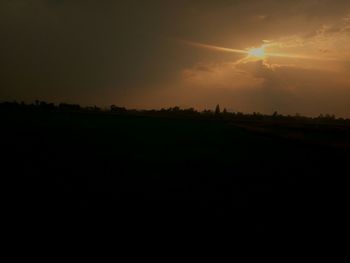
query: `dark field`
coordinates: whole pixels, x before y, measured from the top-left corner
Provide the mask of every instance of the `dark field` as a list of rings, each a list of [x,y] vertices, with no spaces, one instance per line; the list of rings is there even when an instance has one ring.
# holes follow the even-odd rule
[[[101,222],[120,220],[126,223],[134,222],[138,225],[149,221],[156,225],[169,222],[198,223],[203,221],[230,222],[230,227],[238,231],[247,231],[292,233],[296,231],[319,233],[337,231],[347,207],[345,197],[349,163],[350,126],[346,124],[331,124],[273,121],[245,121],[208,118],[190,118],[75,112],[1,111],[1,164],[3,187],[10,192],[5,201],[19,217],[34,218],[44,215],[44,219],[61,217],[72,219],[79,214],[89,217],[99,217]],[[215,223],[218,228],[222,224]]]

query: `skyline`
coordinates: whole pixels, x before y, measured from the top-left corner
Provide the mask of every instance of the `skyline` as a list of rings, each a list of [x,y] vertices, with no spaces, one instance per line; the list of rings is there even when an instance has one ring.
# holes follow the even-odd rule
[[[321,114],[334,114],[340,117],[350,117],[350,2],[343,0],[323,0],[293,1],[257,0],[183,1],[130,1],[126,2],[108,1],[67,1],[41,0],[35,1],[7,0],[0,3],[0,31],[3,37],[1,54],[0,100],[67,102],[106,107],[113,104],[135,109],[166,108],[176,106],[183,108],[212,109],[218,104],[231,111],[271,113],[275,111],[285,115],[298,113],[308,116],[317,116]]]

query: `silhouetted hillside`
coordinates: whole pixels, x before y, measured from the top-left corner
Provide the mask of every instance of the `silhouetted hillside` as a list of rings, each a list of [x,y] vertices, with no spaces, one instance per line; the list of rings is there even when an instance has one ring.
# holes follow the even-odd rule
[[[0,103],[2,164],[2,176],[11,182],[7,185],[11,192],[13,207],[25,213],[48,213],[53,212],[62,214],[81,211],[106,215],[127,221],[145,217],[151,220],[161,217],[164,221],[185,218],[225,218],[232,221],[237,229],[267,232],[279,230],[288,233],[302,229],[317,230],[324,225],[327,213],[337,216],[344,203],[342,185],[348,169],[350,138],[349,121],[332,117],[307,118],[298,116],[247,114],[212,111],[198,112],[193,109],[182,110],[178,107],[156,111],[136,111],[112,106],[110,110],[103,110],[96,107],[84,108],[77,105],[61,104],[57,106],[49,103],[39,102],[31,105],[12,103]]]

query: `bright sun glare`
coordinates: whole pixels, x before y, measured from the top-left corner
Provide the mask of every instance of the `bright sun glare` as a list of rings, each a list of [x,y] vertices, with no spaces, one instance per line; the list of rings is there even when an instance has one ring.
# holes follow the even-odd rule
[[[266,57],[265,51],[263,47],[259,48],[255,48],[248,50],[248,52],[249,56],[257,58],[262,59]]]

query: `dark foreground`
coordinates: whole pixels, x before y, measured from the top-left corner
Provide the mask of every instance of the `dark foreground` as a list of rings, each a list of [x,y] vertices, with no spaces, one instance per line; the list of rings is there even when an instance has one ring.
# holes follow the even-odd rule
[[[1,112],[1,166],[4,190],[9,192],[5,200],[16,220],[28,222],[35,221],[45,224],[53,219],[80,225],[87,219],[97,218],[101,228],[112,223],[116,227],[148,228],[163,225],[173,229],[180,225],[198,226],[205,222],[206,228],[223,228],[241,232],[254,232],[263,233],[278,232],[283,234],[300,233],[321,234],[339,231],[346,213],[345,194],[347,190],[346,179],[349,174],[350,127],[344,126],[295,124],[274,122],[244,122],[215,119],[197,119],[143,116],[131,116],[101,113],[34,112]],[[76,220],[76,215],[85,220]]]

